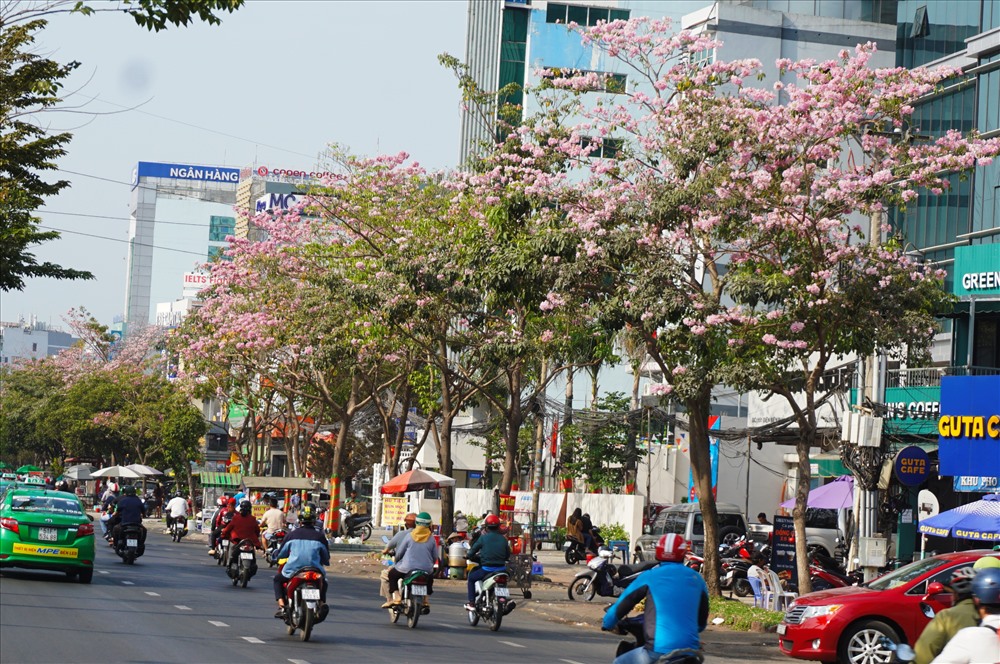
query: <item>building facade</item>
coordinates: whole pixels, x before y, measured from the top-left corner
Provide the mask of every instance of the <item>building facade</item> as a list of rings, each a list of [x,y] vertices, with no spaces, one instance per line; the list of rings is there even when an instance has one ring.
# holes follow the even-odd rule
[[[67,349],[80,340],[66,332],[50,329],[45,324],[33,319],[28,321],[22,320],[15,322],[0,322],[0,364],[7,364],[21,360],[34,360],[56,355],[63,350]]]

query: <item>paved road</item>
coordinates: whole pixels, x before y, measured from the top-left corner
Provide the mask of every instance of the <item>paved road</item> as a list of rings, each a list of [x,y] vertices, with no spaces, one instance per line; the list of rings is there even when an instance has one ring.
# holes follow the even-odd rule
[[[94,583],[85,586],[51,573],[7,570],[0,579],[0,663],[72,662],[80,664],[118,662],[290,662],[294,664],[361,661],[392,664],[470,661],[503,664],[514,662],[563,662],[567,664],[610,662],[618,637],[596,631],[592,625],[577,626],[543,620],[541,615],[529,610],[514,610],[496,634],[482,626],[470,628],[460,607],[462,583],[440,584],[434,595],[432,614],[423,617],[415,630],[388,621],[387,612],[377,609],[377,580],[362,576],[331,575],[331,615],[315,629],[309,643],[285,635],[284,625],[271,617],[274,609],[271,582],[273,573],[264,566],[246,589],[235,588],[197,540],[175,544],[151,528],[146,553],[134,566],[126,566],[106,547],[99,547]],[[706,634],[707,662],[786,661],[774,652],[773,636],[714,631]]]

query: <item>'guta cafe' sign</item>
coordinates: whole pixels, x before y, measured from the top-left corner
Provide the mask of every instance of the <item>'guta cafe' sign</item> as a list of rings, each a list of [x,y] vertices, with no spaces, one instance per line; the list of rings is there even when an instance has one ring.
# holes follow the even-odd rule
[[[1000,477],[1000,375],[988,376],[944,376],[941,383],[941,415],[938,421],[940,476]]]

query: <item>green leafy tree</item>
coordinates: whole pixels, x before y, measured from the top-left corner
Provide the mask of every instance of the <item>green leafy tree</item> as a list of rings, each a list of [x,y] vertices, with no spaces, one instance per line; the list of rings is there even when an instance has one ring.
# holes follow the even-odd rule
[[[63,64],[36,54],[34,47],[36,35],[47,26],[46,15],[77,12],[87,15],[105,11],[126,11],[141,26],[157,32],[169,26],[187,26],[196,18],[212,24],[220,23],[218,12],[231,12],[242,6],[244,0],[126,0],[111,7],[93,7],[71,0],[54,0],[50,2],[8,2],[0,6],[0,138],[0,291],[23,290],[25,278],[44,277],[65,280],[94,279],[92,273],[38,260],[31,248],[61,236],[58,232],[39,229],[41,220],[35,214],[46,198],[57,194],[71,184],[65,180],[48,181],[43,174],[55,169],[57,160],[66,154],[72,136],[69,132],[52,133],[40,119],[41,114],[58,109],[63,101],[61,94],[66,79],[81,64],[75,61]]]

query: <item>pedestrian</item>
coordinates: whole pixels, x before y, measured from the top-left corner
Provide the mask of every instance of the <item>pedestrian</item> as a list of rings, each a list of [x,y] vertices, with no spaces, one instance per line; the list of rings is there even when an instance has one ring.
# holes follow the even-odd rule
[[[768,520],[765,512],[760,512],[757,516],[758,523],[764,525],[772,525]]]
[[[157,482],[153,489],[153,503],[154,517],[158,519],[162,518],[163,492],[162,482]]]

